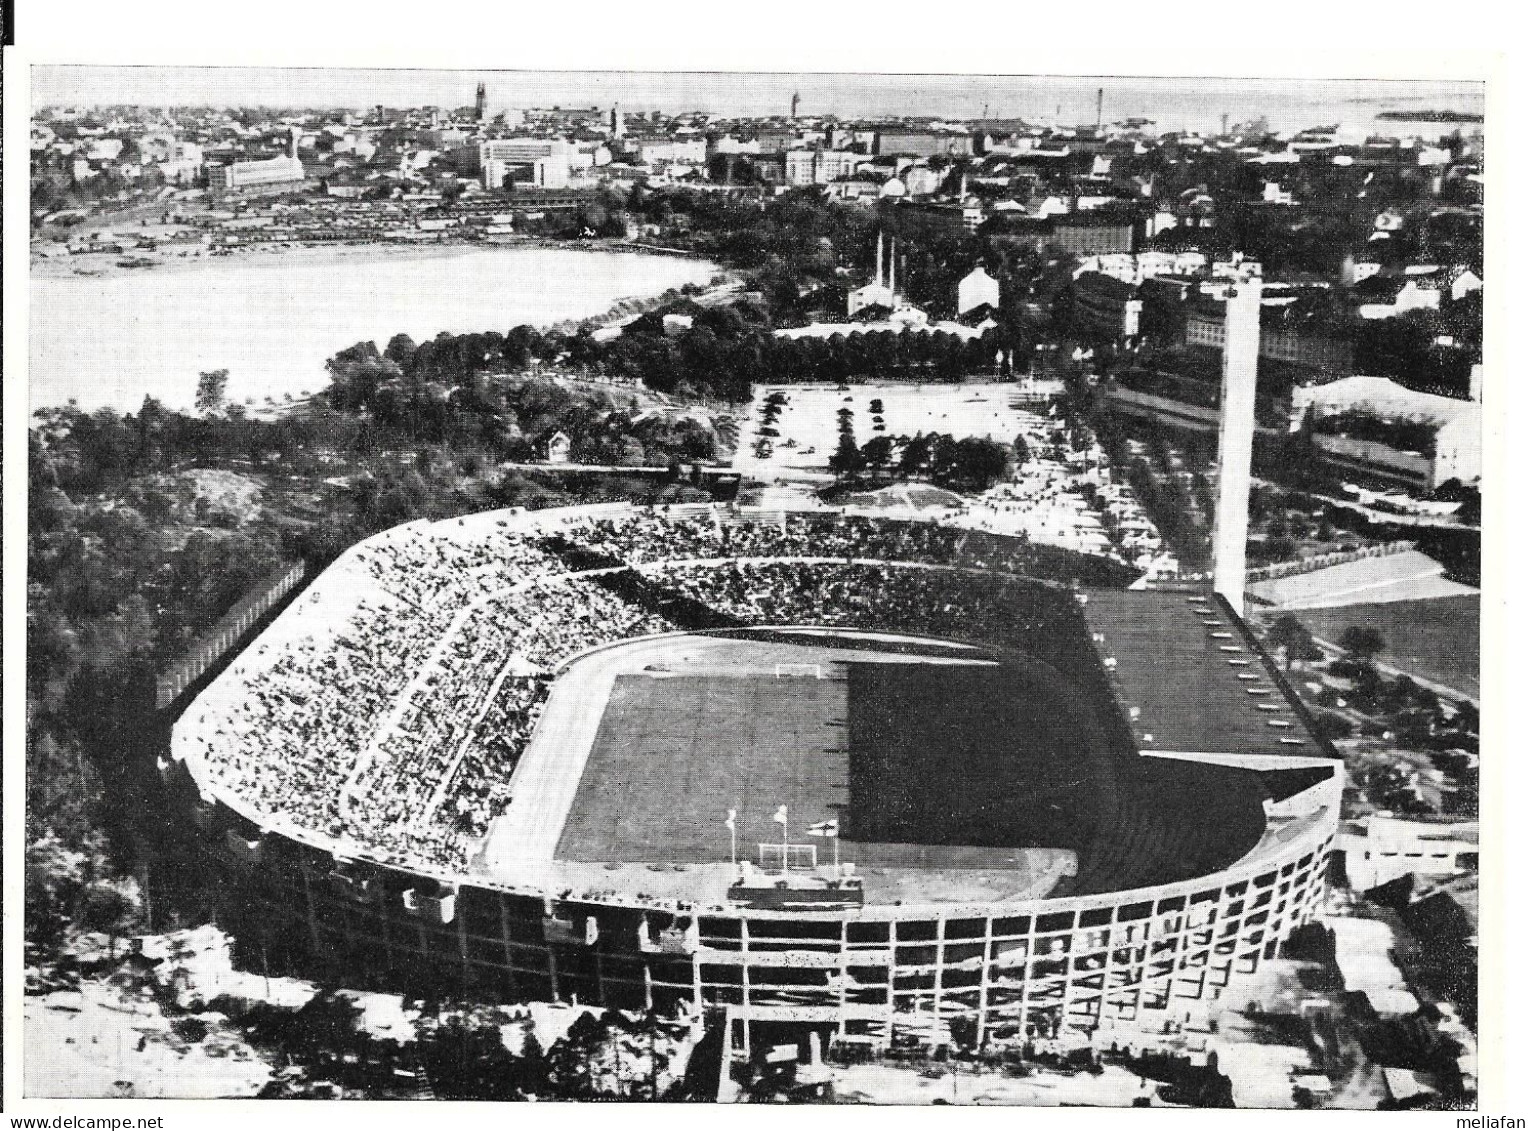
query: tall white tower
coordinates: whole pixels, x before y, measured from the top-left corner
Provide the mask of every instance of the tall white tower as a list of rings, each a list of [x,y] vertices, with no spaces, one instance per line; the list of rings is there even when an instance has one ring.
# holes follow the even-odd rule
[[[1254,436],[1257,365],[1259,356],[1262,291],[1261,266],[1256,263],[1240,263],[1227,292],[1225,307],[1225,340],[1223,348],[1216,511],[1213,538],[1214,589],[1239,613],[1243,610],[1245,582],[1251,461]]]

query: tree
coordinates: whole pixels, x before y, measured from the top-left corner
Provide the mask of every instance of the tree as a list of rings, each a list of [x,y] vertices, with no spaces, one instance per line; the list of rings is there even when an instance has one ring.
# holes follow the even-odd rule
[[[228,369],[217,369],[209,371],[200,372],[195,401],[196,410],[205,415],[215,413],[224,405],[229,373]]]
[[[868,470],[875,475],[882,474],[891,462],[895,444],[893,439],[887,436],[875,436],[862,447],[862,456]]]
[[[979,492],[989,488],[1006,475],[1010,465],[1012,452],[1009,446],[982,437],[964,437],[954,441],[949,437],[941,437],[934,449],[933,464],[934,480],[943,485]]]
[[[1339,643],[1347,654],[1357,659],[1366,660],[1372,658],[1384,649],[1385,641],[1379,630],[1369,626],[1350,626],[1342,633]]]
[[[829,470],[839,478],[846,479],[856,475],[864,468],[864,455],[859,449],[851,431],[844,431],[839,437],[838,445],[828,462]]]
[[[1314,658],[1317,649],[1311,634],[1296,616],[1286,613],[1276,619],[1270,627],[1267,636],[1269,646],[1284,650],[1287,670],[1292,668],[1297,660],[1308,660]]]

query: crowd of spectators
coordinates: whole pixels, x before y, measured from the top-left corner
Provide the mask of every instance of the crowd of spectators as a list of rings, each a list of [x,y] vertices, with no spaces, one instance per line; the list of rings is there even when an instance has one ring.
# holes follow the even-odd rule
[[[890,522],[825,512],[763,515],[757,522],[731,510],[534,513],[496,522],[411,524],[361,544],[310,592],[319,626],[303,634],[281,633],[231,670],[232,687],[210,701],[189,732],[190,749],[224,787],[260,812],[394,862],[460,867],[508,802],[511,774],[533,734],[551,676],[572,655],[597,646],[682,627],[664,612],[677,597],[692,600],[742,624],[821,624],[1018,645],[1075,606],[1063,589],[1023,578],[1043,575],[1065,580],[1110,564],[1017,539],[923,523]],[[611,566],[572,566],[549,546],[555,541]],[[649,586],[611,585],[615,573],[639,569]]]
[[[1038,577],[1099,583],[1129,580],[1129,575],[1109,561],[1051,546],[1036,545],[1023,538],[925,522],[881,519],[830,512],[790,512],[767,520],[737,521],[727,513],[711,509],[705,514],[673,517],[660,512],[639,511],[617,518],[600,519],[566,533],[601,554],[633,564],[692,559],[806,557],[919,562]]]

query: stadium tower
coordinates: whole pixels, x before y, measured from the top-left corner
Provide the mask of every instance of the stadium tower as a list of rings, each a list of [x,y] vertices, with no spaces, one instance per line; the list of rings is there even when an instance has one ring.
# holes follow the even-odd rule
[[[1214,590],[1241,614],[1244,601],[1251,461],[1255,423],[1255,405],[1262,291],[1261,265],[1253,262],[1237,262],[1225,305],[1225,340],[1223,349],[1219,435],[1217,498],[1212,551]]]

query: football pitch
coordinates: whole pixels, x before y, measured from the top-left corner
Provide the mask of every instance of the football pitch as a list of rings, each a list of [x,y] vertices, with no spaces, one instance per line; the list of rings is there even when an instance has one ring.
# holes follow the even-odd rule
[[[790,842],[806,843],[808,826],[838,817],[847,800],[846,682],[807,674],[780,677],[763,673],[654,675],[642,673],[618,676],[556,852],[556,860],[673,864],[729,862],[731,834],[725,823],[728,809],[735,809],[741,858],[756,862],[758,842],[780,843],[784,830],[771,818],[780,805],[788,806]]]
[[[752,668],[715,655],[708,666],[621,674],[614,683],[553,857],[571,863],[688,865],[730,862],[731,839],[725,816],[735,809],[738,858],[761,864],[759,844],[781,844],[785,829],[772,819],[779,806],[787,807],[789,843],[816,845],[819,863],[831,862],[832,843],[808,836],[809,827],[836,818],[843,833],[844,857],[868,866],[908,869],[1017,868],[1030,848],[1081,848],[1093,831],[1107,752],[1095,726],[1070,704],[1067,687],[1049,665],[1018,659],[1000,664],[869,661],[851,654],[841,662]]]

